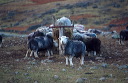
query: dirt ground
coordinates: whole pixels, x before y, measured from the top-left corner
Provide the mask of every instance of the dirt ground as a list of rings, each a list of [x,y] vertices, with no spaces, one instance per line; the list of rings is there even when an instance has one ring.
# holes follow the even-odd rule
[[[120,64],[128,64],[128,43],[127,41],[123,42],[126,44],[124,45],[119,45],[118,39],[112,39],[112,38],[108,36],[104,37],[100,36],[99,37],[102,43],[101,46],[101,54],[103,59],[104,57],[105,61],[105,62],[112,63],[112,62]],[[3,45],[1,49],[0,47],[0,63],[2,60],[2,63],[5,59],[5,61],[8,60],[19,59],[24,58],[27,50],[27,40],[26,38],[18,37],[5,37],[3,41]],[[88,60],[92,60],[90,59],[94,60],[94,58],[92,57],[87,57],[86,56],[85,61]],[[54,57],[60,56],[57,54],[59,53],[54,51],[55,55]],[[56,58],[55,58],[53,59],[58,59]],[[43,58],[42,56],[41,58]]]
[[[18,73],[15,71],[23,71],[24,70],[24,66],[25,68],[30,60],[31,62],[31,59],[24,59],[27,49],[27,38],[17,37],[4,37],[3,44],[2,48],[0,48],[0,67],[1,69],[0,74],[2,73],[3,69],[9,70],[5,72],[8,72],[10,70],[12,72]],[[99,36],[99,40],[100,39],[102,43],[101,48],[101,54],[102,56],[95,56],[97,57],[91,56],[86,56],[85,59],[85,64],[88,65],[92,65],[94,63],[96,64],[94,65],[101,63],[114,64],[123,65],[127,65],[128,63],[128,42],[126,41],[125,40],[125,45],[119,45],[119,43],[117,39],[113,39],[109,36],[105,37],[101,36]],[[54,56],[49,60],[53,60],[55,62],[48,65],[49,66],[43,65],[44,66],[38,65],[40,67],[48,67],[55,68],[55,69],[57,71],[59,70],[55,67],[62,66],[58,68],[64,67],[65,69],[65,58],[59,55],[57,51],[56,53],[54,50]],[[0,79],[4,79],[3,82],[8,83],[21,83],[23,82],[21,78],[21,77],[18,78],[19,81],[21,79],[21,81],[19,82],[14,82],[13,78],[17,78],[15,77],[13,77],[17,75],[14,75],[12,78],[10,78],[6,79],[4,78],[5,74],[9,75],[8,74],[4,72],[3,76],[4,77],[0,77]],[[48,58],[45,56],[40,56],[40,58],[38,59],[34,59],[37,60],[39,62],[42,60],[44,60]],[[74,58],[73,63],[78,65],[75,66],[79,67],[79,60]],[[84,71],[84,72],[86,71],[87,73],[87,66]],[[127,76],[128,74],[126,73],[125,75]],[[6,82],[4,80],[5,80],[10,82]],[[95,59],[98,58],[100,57],[100,59]],[[30,62],[33,64],[36,64],[34,63]],[[90,64],[90,62],[91,62],[93,63]],[[65,80],[64,82],[61,83],[65,83]],[[48,71],[44,72],[47,73],[47,72]],[[74,77],[75,79],[77,78],[75,77]],[[16,81],[17,79],[15,79],[15,80]],[[71,82],[72,83],[75,81]],[[9,69],[11,68],[11,70]],[[53,72],[55,72],[54,70]],[[30,80],[29,82],[31,82]],[[59,83],[58,81],[57,83]],[[88,83],[90,83],[89,81]],[[108,83],[107,81],[106,83]]]

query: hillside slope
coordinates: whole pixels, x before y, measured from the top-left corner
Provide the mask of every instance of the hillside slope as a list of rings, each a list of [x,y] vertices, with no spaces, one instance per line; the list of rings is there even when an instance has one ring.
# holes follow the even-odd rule
[[[128,5],[127,7],[128,1],[126,0],[84,0],[46,0],[48,1],[44,0],[1,0],[0,4],[0,31],[5,31],[22,32],[26,33],[28,30],[28,28],[34,27],[35,29],[37,28],[36,25],[44,25],[48,26],[48,25],[53,23],[52,15],[55,15],[57,19],[58,18],[65,16],[70,17],[76,23],[84,24],[87,29],[90,28],[103,28],[107,27],[113,29],[111,30],[115,30],[119,31],[123,29],[127,26],[128,26]]]

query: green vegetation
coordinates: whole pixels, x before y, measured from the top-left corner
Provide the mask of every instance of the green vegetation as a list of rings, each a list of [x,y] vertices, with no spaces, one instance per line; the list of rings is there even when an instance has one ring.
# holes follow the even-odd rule
[[[86,78],[88,79],[84,82],[87,83],[102,83],[102,82],[106,83],[110,82],[111,83],[124,83],[128,80],[125,80],[125,79],[128,75],[123,72],[117,68],[116,68],[111,65],[107,68],[103,68],[99,66],[98,69],[91,69],[89,68],[97,65],[90,65],[92,66],[85,65],[82,69],[78,70],[79,66],[77,64],[74,68],[70,67],[66,67],[63,62],[63,64],[57,63],[46,63],[46,65],[42,64],[38,65],[31,65],[26,64],[26,67],[24,63],[18,63],[18,66],[14,66],[12,67],[17,67],[17,69],[10,68],[6,69],[0,68],[0,78],[2,83],[5,83],[9,81],[15,83],[24,83],[28,82],[30,83],[34,83],[34,81],[38,81],[40,83],[66,83],[64,82],[71,83],[75,83],[75,81],[79,78]],[[107,79],[103,81],[99,80],[101,77],[105,77]],[[54,75],[58,75],[60,77],[56,79],[55,80]],[[63,67],[66,71],[62,71]],[[89,73],[91,74],[88,74]]]
[[[0,4],[2,4],[14,1],[16,0],[0,0]]]
[[[128,8],[127,3],[127,1],[125,0],[121,2],[118,0],[119,1],[113,0],[109,0],[105,1],[103,0],[99,0],[99,2],[92,3],[88,4],[85,3],[87,2],[80,3],[82,2],[76,2],[76,4],[72,4],[68,3],[68,1],[65,3],[64,4],[62,0],[63,5],[60,5],[62,4],[58,2],[59,5],[56,4],[56,5],[52,3],[48,3],[49,5],[45,4],[47,5],[42,4],[38,5],[25,4],[25,6],[20,5],[14,8],[15,10],[12,9],[8,11],[12,11],[7,14],[7,12],[3,13],[1,18],[0,21],[2,24],[0,25],[2,29],[3,28],[12,27],[25,26],[30,26],[34,24],[38,24],[42,23],[44,25],[48,25],[52,23],[53,23],[52,15],[55,15],[57,19],[63,16],[67,16],[67,17],[71,16],[76,15],[76,17],[81,15],[85,15],[84,19],[82,18],[77,19],[79,20],[75,20],[75,23],[80,23],[84,25],[86,25],[86,27],[93,27],[91,26],[98,27],[102,27],[105,25],[107,26],[113,20],[119,19],[122,18],[128,17],[128,12],[124,10]],[[11,1],[15,1],[13,0],[1,0],[0,2],[3,3]],[[86,15],[87,15],[98,16],[96,17],[86,17]],[[23,4],[27,2],[21,1],[20,3]],[[85,18],[87,22],[82,22],[85,21]],[[10,15],[13,15],[11,18]],[[17,25],[15,26],[15,24],[19,24]],[[92,1],[94,0],[89,0]],[[32,1],[27,1],[30,2]],[[18,4],[17,2],[16,5]],[[22,10],[19,10],[20,9]],[[20,13],[21,12],[23,13]]]

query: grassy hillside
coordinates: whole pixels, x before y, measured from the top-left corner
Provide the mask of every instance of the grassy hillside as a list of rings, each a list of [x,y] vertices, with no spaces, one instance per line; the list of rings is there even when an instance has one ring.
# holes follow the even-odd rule
[[[34,25],[40,24],[44,25],[48,25],[53,23],[52,15],[55,15],[57,19],[63,16],[65,16],[70,17],[76,23],[84,24],[87,28],[102,28],[107,27],[112,28],[119,31],[121,31],[117,28],[120,27],[120,29],[124,29],[128,24],[128,10],[127,12],[128,7],[128,5],[127,7],[128,1],[126,0],[85,0],[73,0],[75,1],[69,0],[46,0],[48,1],[42,0],[16,0],[13,2],[10,2],[11,0],[4,0],[0,2],[1,3],[7,3],[2,5],[1,4],[0,11],[1,9],[0,20],[1,24],[0,25],[0,29],[9,30],[22,31],[26,31],[27,29],[28,28]],[[127,20],[122,20],[125,19]],[[8,3],[9,1],[10,3]]]

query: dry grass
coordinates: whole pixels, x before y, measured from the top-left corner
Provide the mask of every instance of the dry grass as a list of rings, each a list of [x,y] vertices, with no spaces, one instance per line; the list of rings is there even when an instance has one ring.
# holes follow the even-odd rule
[[[8,83],[6,82],[13,83],[32,83],[36,81],[37,81],[40,83],[66,83],[64,82],[71,83],[75,83],[75,81],[79,78],[86,78],[88,79],[84,82],[87,83],[127,83],[127,79],[128,75],[125,71],[127,71],[127,69],[117,69],[119,68],[115,65],[124,65],[128,64],[127,59],[128,61],[128,58],[126,54],[128,54],[127,48],[128,48],[127,42],[124,43],[127,45],[123,46],[119,45],[118,42],[115,42],[118,40],[112,39],[108,36],[109,37],[105,37],[99,36],[100,40],[102,41],[102,45],[101,47],[102,53],[101,53],[105,59],[103,62],[100,62],[96,60],[94,60],[94,57],[85,57],[85,65],[81,67],[80,66],[79,61],[81,60],[74,58],[73,60],[74,66],[73,68],[69,66],[65,66],[65,59],[64,57],[57,54],[55,54],[53,58],[50,59],[54,61],[55,62],[49,63],[41,63],[41,60],[43,60],[47,58],[48,57],[40,57],[40,59],[32,60],[34,59],[23,59],[25,55],[27,48],[25,47],[27,47],[25,38],[16,38],[18,37],[12,38],[13,37],[4,38],[4,44],[3,48],[0,48],[0,55],[1,53],[0,60],[0,79],[2,83]],[[108,64],[107,68],[103,68],[101,65],[104,63],[106,63]],[[103,81],[98,80],[102,77],[104,77],[107,79]],[[56,79],[55,80],[54,75],[58,75],[60,77]],[[94,69],[90,69],[95,66],[98,68]],[[67,71],[63,71],[64,68]],[[92,60],[92,62],[89,61]],[[92,74],[87,74],[90,73]]]

